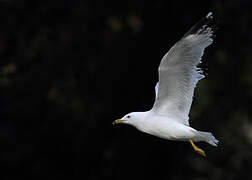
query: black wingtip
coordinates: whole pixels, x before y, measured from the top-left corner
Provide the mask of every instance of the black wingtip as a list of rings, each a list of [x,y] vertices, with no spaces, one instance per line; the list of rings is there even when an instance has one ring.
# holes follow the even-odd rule
[[[212,12],[209,12],[209,13],[196,23],[183,37],[184,38],[191,34],[196,34],[200,29],[211,28],[211,29],[214,33],[217,29],[217,22],[215,18],[214,17]],[[211,36],[214,37],[214,36],[215,35]]]

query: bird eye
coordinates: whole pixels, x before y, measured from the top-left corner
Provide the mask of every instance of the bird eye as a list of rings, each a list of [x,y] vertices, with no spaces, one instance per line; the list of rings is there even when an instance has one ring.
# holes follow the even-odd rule
[[[131,116],[128,115],[127,118],[129,119]]]

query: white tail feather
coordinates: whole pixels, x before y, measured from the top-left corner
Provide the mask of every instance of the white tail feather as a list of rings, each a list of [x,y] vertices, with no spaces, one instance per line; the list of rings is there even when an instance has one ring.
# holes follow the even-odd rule
[[[218,146],[218,142],[220,142],[211,134],[213,133],[207,132],[198,131],[198,137],[195,139],[199,141],[204,141],[212,145],[213,146]]]

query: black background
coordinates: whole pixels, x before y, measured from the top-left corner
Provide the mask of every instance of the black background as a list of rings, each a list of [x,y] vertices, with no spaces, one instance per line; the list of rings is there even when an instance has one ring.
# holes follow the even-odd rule
[[[53,179],[57,178],[80,179],[154,179],[252,179],[252,114],[251,110],[252,90],[252,6],[249,0],[194,1],[168,0],[147,1],[141,0],[118,1],[86,0],[0,0],[0,7],[0,128],[1,152],[1,179],[31,178]],[[206,158],[201,157],[193,150],[188,142],[176,142],[160,139],[140,132],[129,126],[112,126],[112,121],[132,111],[146,111],[152,107],[154,100],[154,88],[158,78],[157,70],[160,60],[173,44],[177,41],[201,18],[209,12],[213,11],[218,20],[218,29],[214,43],[206,49],[202,66],[205,70],[207,77],[200,81],[195,91],[195,96],[190,115],[191,125],[199,130],[210,131],[221,141],[218,149],[205,143],[196,143],[208,153]]]

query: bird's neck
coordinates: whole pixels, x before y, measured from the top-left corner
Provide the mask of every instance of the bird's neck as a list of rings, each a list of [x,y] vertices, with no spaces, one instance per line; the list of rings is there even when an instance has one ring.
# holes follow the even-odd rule
[[[147,122],[152,118],[148,118],[151,116],[151,112],[150,111],[146,111],[144,112],[137,112],[137,117],[132,125],[136,128],[141,131],[144,131],[145,132],[146,127],[147,129],[146,125],[147,127],[149,123]]]

